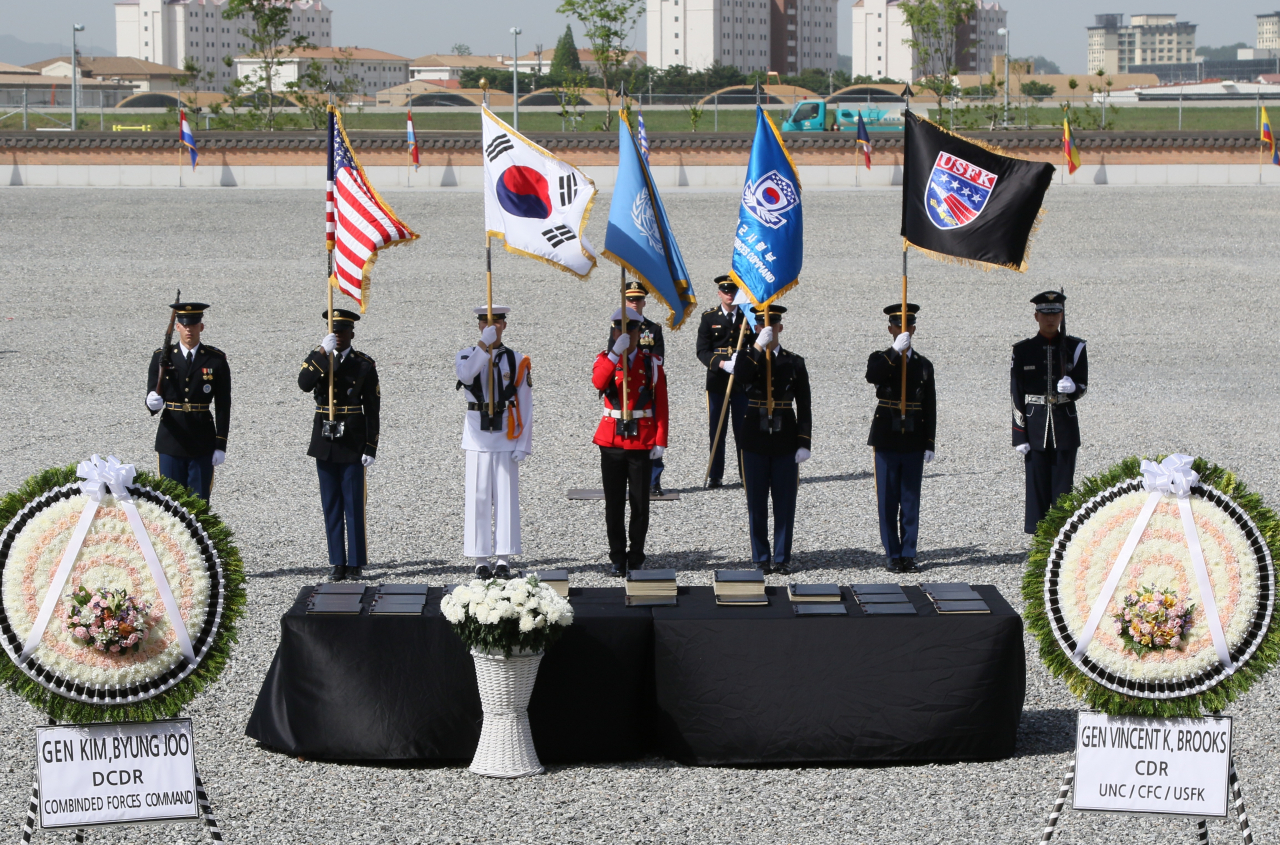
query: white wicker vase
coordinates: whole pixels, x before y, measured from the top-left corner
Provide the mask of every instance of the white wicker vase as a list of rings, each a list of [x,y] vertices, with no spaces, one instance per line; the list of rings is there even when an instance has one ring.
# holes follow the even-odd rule
[[[483,726],[478,746],[470,767],[471,771],[482,776],[512,778],[544,773],[534,747],[527,711],[543,652],[513,652],[509,658],[500,653],[492,654],[473,649],[471,653],[474,661],[483,714]]]

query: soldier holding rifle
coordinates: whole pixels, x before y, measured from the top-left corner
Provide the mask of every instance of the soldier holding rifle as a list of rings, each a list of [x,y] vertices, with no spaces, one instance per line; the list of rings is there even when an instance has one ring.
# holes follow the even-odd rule
[[[146,406],[152,415],[161,414],[155,442],[160,474],[190,488],[198,496],[208,502],[212,485],[214,468],[225,461],[231,402],[230,372],[225,352],[201,342],[204,311],[210,306],[195,302],[175,302],[171,307],[170,321],[163,345],[153,353],[148,372]],[[179,337],[179,343],[172,343],[175,323]]]
[[[1072,488],[1077,451],[1081,441],[1075,402],[1084,396],[1087,390],[1088,366],[1085,340],[1065,334],[1065,294],[1049,290],[1034,297],[1029,301],[1036,306],[1034,316],[1039,328],[1037,335],[1014,345],[1011,360],[1010,386],[1012,402],[1012,447],[1023,455],[1026,469],[1024,532],[1035,533],[1038,524],[1057,499]]]
[[[735,302],[739,289],[727,274],[715,278],[720,305],[703,312],[696,342],[696,354],[703,365],[707,367],[706,387],[711,457],[708,470],[709,488],[722,487],[728,429],[733,428],[736,449],[741,446],[740,431],[746,412],[746,398],[740,379],[730,387],[739,350],[749,349],[754,341],[750,326],[743,330],[745,314]],[[730,406],[728,414],[722,412],[727,400]],[[743,474],[739,459],[739,478]]]

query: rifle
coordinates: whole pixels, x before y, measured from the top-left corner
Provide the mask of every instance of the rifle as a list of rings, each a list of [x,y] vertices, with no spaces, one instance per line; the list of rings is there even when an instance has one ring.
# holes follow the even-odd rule
[[[171,350],[176,314],[176,308],[181,299],[181,292],[178,288],[164,337],[158,371],[157,381],[154,389],[156,393],[160,393],[162,383],[165,371],[173,369]]]

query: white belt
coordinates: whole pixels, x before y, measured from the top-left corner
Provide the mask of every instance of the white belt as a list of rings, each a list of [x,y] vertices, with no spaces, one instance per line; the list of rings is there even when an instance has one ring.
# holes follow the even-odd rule
[[[1069,403],[1074,401],[1071,397],[1060,395],[1047,397],[1043,394],[1036,394],[1034,395],[1028,394],[1023,397],[1026,404],[1031,404],[1046,405],[1044,404],[1056,405]]]
[[[632,419],[636,419],[649,418],[653,416],[653,411],[650,409],[644,409],[642,410],[632,410],[630,414]],[[602,418],[606,418],[621,419],[623,414],[622,410],[615,410],[605,409],[602,414]]]

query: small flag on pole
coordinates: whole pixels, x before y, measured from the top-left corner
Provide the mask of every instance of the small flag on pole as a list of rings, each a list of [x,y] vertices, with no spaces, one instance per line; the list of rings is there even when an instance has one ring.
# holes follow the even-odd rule
[[[777,130],[766,112],[757,105],[757,124],[740,205],[739,220],[735,235],[730,277],[745,291],[755,305],[764,305],[779,298],[797,283],[803,260],[803,221],[798,174]]]
[[[1069,174],[1074,174],[1080,166],[1080,160],[1078,148],[1075,144],[1072,135],[1068,119],[1064,113],[1063,131],[1064,129],[1063,147],[1066,163]]]
[[[640,151],[646,165],[649,163],[649,157],[650,149],[642,111],[637,110],[638,130],[637,135],[637,139]]]
[[[417,144],[411,108],[407,116],[407,127],[409,151],[410,160],[414,166],[415,171],[420,167],[419,150]]]
[[[1274,136],[1265,107],[1261,107],[1261,139],[1269,145],[1269,150],[1271,154],[1273,164],[1280,165],[1280,150],[1278,150]]]
[[[188,149],[190,156],[193,172],[196,168],[198,155],[193,134],[190,128],[186,118],[184,109],[180,109],[180,139],[182,144]]]
[[[489,235],[502,238],[507,251],[533,258],[585,278],[596,267],[597,255],[585,236],[587,218],[596,193],[594,182],[581,171],[530,141],[482,106],[482,143],[486,229]]]
[[[1014,158],[951,133],[909,111],[905,113],[905,145],[901,234],[905,241],[931,257],[1025,271],[1028,244],[1055,169],[1051,164]]]
[[[632,134],[625,113],[619,123],[619,165],[602,255],[630,271],[671,313],[667,325],[678,330],[696,307],[696,299],[689,281],[689,276],[647,163],[642,159],[642,151]]]
[[[869,170],[871,166],[871,151],[872,147],[868,131],[866,127],[860,109],[857,114],[857,143],[864,156],[865,167]]]
[[[361,314],[366,310],[371,269],[381,249],[415,240],[420,236],[403,224],[372,187],[352,150],[337,110],[329,106],[329,147],[326,207],[326,237],[328,248],[333,251],[333,272],[329,283],[359,303]]]

